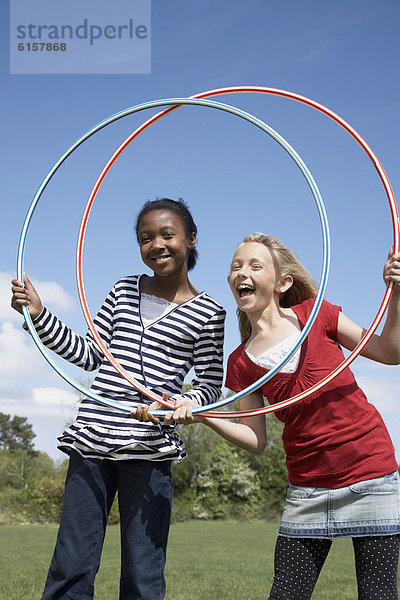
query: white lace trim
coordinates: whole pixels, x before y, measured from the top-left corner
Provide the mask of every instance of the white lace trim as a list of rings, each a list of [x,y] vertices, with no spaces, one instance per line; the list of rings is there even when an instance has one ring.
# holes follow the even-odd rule
[[[141,295],[142,299],[145,299],[149,301],[157,304],[168,305],[177,306],[177,304],[169,301],[164,298],[158,297],[154,295],[149,294],[142,292]]]
[[[286,355],[293,345],[294,340],[298,335],[298,331],[292,335],[262,353],[256,357],[246,350],[247,354],[252,361],[262,367],[270,370],[276,366]],[[295,372],[298,366],[301,350],[300,346],[295,353],[283,367],[279,372],[286,373],[291,373]]]
[[[162,298],[146,293],[141,293],[140,311],[143,324],[145,327],[157,320],[161,318],[177,306],[177,304],[169,301],[164,298]]]

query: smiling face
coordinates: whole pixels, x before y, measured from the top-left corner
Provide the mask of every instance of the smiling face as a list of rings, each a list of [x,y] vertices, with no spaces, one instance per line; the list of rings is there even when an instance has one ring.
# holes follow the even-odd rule
[[[187,271],[187,257],[189,248],[193,247],[197,236],[193,233],[188,237],[183,224],[179,216],[174,213],[167,210],[155,210],[147,213],[141,218],[138,230],[138,237],[141,256],[144,263],[157,275],[163,277],[170,275],[178,271]]]
[[[271,252],[264,244],[257,242],[247,242],[239,245],[232,260],[230,274],[228,279],[230,287],[240,310],[247,313],[264,310],[272,302],[279,304],[279,294],[291,286],[292,280],[291,276],[282,279],[277,269],[276,263]]]

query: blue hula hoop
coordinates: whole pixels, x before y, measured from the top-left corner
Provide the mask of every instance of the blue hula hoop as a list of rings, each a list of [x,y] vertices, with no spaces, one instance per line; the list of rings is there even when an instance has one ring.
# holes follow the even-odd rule
[[[17,264],[17,279],[23,281],[23,268],[27,236],[30,224],[36,207],[46,187],[54,175],[69,155],[94,134],[115,121],[129,115],[143,110],[165,106],[198,105],[216,109],[233,114],[255,125],[276,140],[295,162],[305,178],[310,188],[316,203],[321,225],[323,241],[323,262],[321,278],[318,292],[313,308],[305,325],[289,351],[276,367],[250,386],[228,398],[222,399],[211,404],[193,409],[194,414],[201,413],[230,403],[256,390],[274,376],[290,359],[304,341],[314,323],[320,309],[326,289],[328,280],[330,260],[330,240],[328,220],[324,204],[320,193],[315,181],[306,165],[299,155],[283,137],[263,121],[242,110],[226,104],[210,100],[189,98],[169,98],[143,103],[119,112],[105,119],[81,136],[58,160],[50,170],[42,182],[32,201],[23,224],[18,247]],[[35,329],[27,307],[23,306],[23,313],[25,321],[35,343],[44,358],[57,373],[69,384],[79,392],[103,404],[128,412],[132,410],[133,406],[124,404],[103,397],[86,388],[74,379],[55,361],[41,341]],[[151,411],[156,416],[165,416],[172,409],[166,410]]]

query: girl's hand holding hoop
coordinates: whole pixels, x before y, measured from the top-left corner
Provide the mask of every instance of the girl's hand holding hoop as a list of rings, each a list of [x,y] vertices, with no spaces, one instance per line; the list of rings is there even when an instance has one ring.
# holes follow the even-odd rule
[[[22,306],[27,306],[31,317],[33,319],[37,318],[44,309],[39,296],[35,288],[25,273],[23,275],[23,283],[16,279],[12,279],[12,294],[11,306],[17,311],[22,314]]]
[[[160,424],[160,418],[153,415],[151,411],[160,410],[164,408],[159,402],[153,402],[149,405],[145,405],[139,404],[135,410],[131,411],[131,417],[141,422],[150,422],[156,425]],[[169,424],[173,420],[172,418],[173,412],[167,414],[164,419],[164,424]],[[166,392],[162,395],[164,400],[168,400],[170,395]],[[167,416],[171,417],[167,422],[166,419]]]
[[[394,283],[394,287],[393,291],[400,292],[400,253],[394,254],[393,247],[391,247],[387,260],[384,266],[383,273],[383,277],[385,284]]]
[[[391,247],[383,269],[383,279],[386,286],[393,282],[392,294],[388,306],[386,320],[381,333],[373,335],[361,353],[362,356],[383,364],[394,365],[400,364],[400,253],[394,253],[393,247]],[[341,312],[339,315],[338,326],[338,340],[341,345],[349,350],[353,350],[363,337],[366,330],[354,323]]]
[[[150,422],[156,425],[160,424],[160,419],[156,417],[149,411],[159,410],[164,407],[158,402],[154,402],[149,405],[145,405],[139,404],[135,410],[131,411],[132,418],[137,420],[141,422]]]
[[[187,425],[199,422],[200,418],[192,414],[193,404],[188,400],[181,398],[175,402],[175,408],[174,412],[169,412],[164,418],[164,423],[169,424],[173,421],[178,423]]]
[[[164,417],[164,425],[170,425],[172,421],[182,424],[191,424],[199,421],[199,419],[192,415],[192,402],[183,398],[176,401],[174,410],[167,413]],[[160,419],[154,416],[150,411],[160,410],[164,407],[158,402],[154,402],[149,405],[143,405],[139,404],[135,410],[131,412],[131,416],[135,419],[141,422],[150,422],[156,425],[160,423]],[[163,399],[166,400],[170,399],[168,393],[163,393]]]

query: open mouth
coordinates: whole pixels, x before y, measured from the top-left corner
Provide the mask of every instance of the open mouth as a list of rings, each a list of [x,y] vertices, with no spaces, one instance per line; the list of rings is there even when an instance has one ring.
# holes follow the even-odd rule
[[[237,288],[238,294],[240,299],[242,300],[246,300],[252,296],[255,292],[255,287],[245,284],[240,284]]]

